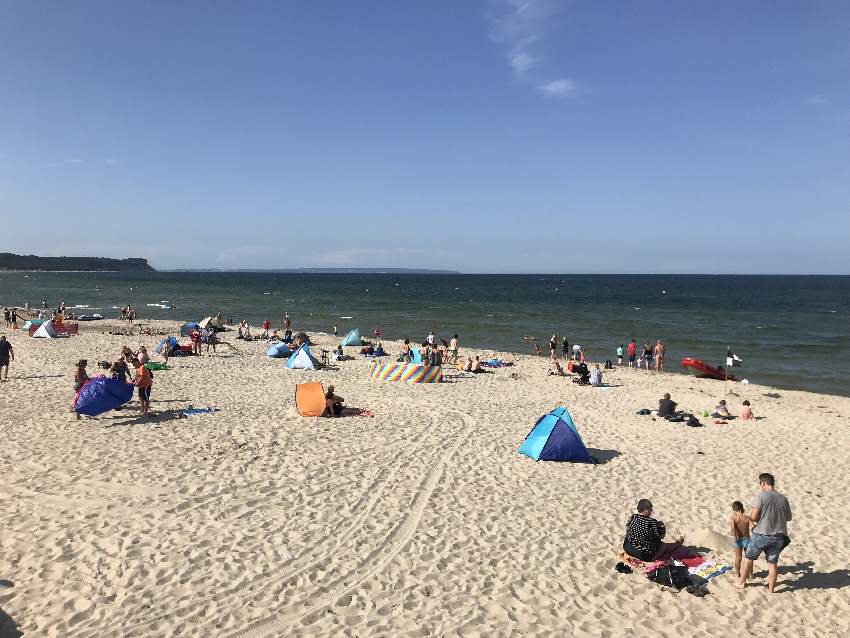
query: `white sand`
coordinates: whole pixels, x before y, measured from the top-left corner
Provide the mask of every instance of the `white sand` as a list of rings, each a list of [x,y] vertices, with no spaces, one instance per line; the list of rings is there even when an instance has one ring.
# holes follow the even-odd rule
[[[85,325],[79,337],[46,342],[6,331],[17,352],[10,380],[0,384],[0,433],[2,437],[0,576],[14,585],[0,588],[0,607],[24,635],[62,637],[352,635],[468,635],[677,636],[739,634],[759,636],[841,636],[850,630],[848,468],[850,398],[733,384],[732,408],[748,397],[761,421],[692,428],[635,415],[669,390],[681,406],[702,412],[722,398],[723,382],[619,369],[604,376],[613,388],[578,387],[565,378],[546,377],[546,358],[519,356],[514,367],[438,385],[424,386],[370,382],[365,360],[345,361],[334,371],[290,371],[265,355],[265,344],[233,341],[239,353],[171,359],[172,370],[155,372],[151,419],[138,420],[135,408],[77,422],[70,411],[74,361],[87,357],[92,375],[99,359],[115,359],[122,345],[153,347],[161,337],[110,337],[105,322]],[[776,595],[766,592],[763,559],[752,586],[741,594],[728,573],[714,580],[705,599],[663,590],[638,574],[623,576],[613,570],[625,523],[638,498],[649,497],[669,528],[711,548],[710,556],[732,561],[725,543],[731,501],[752,499],[759,471],[773,471],[795,510]],[[537,418],[559,404],[568,406],[587,446],[609,462],[599,465],[536,463],[515,451]],[[303,419],[294,410],[294,384],[316,379],[333,384],[350,405],[373,409],[375,418]],[[168,411],[193,405],[220,407],[219,413],[174,420]],[[336,341],[325,335],[314,352]]]

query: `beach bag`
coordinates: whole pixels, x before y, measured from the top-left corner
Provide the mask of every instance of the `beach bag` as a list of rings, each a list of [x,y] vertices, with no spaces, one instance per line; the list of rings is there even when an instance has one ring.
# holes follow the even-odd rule
[[[662,565],[651,572],[648,576],[649,579],[660,585],[670,587],[677,589],[682,589],[691,585],[687,566],[669,565]]]

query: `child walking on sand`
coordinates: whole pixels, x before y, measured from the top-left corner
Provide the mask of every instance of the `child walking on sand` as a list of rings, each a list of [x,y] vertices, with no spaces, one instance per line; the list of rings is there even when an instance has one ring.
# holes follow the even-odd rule
[[[735,572],[740,578],[740,571],[743,553],[747,548],[749,544],[750,534],[750,518],[744,514],[744,509],[743,504],[739,501],[735,501],[732,505],[733,513],[730,522],[733,539],[733,544],[735,548],[735,556],[734,560]]]

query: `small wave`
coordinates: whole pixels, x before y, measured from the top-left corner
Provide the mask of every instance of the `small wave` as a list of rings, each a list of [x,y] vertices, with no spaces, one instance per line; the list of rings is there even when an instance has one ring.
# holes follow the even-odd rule
[[[354,317],[352,316],[341,316],[338,318],[343,319],[354,319]]]
[[[638,307],[634,307],[633,309],[635,310],[639,310],[642,308]]]

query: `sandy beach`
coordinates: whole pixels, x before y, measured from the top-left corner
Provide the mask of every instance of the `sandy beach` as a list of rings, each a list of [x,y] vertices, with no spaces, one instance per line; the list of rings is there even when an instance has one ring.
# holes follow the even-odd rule
[[[321,371],[292,371],[265,355],[266,343],[236,341],[232,331],[222,337],[235,347],[205,356],[171,358],[168,370],[155,372],[151,417],[139,419],[135,400],[122,410],[78,421],[71,411],[74,362],[87,357],[92,375],[99,360],[115,360],[122,346],[154,348],[162,337],[105,335],[117,322],[82,323],[79,336],[53,340],[31,339],[22,331],[3,330],[16,350],[9,380],[0,384],[0,432],[2,440],[0,567],[0,635],[97,637],[174,636],[515,636],[519,635],[642,636],[843,636],[850,632],[850,572],[846,555],[850,520],[845,472],[850,460],[850,398],[739,384],[725,397],[734,411],[748,398],[759,420],[692,428],[635,414],[669,392],[681,407],[702,414],[724,397],[724,382],[620,368],[604,373],[608,388],[579,387],[563,377],[547,376],[547,358],[496,353],[514,366],[432,385],[373,382],[363,357]],[[757,561],[756,577],[744,592],[736,590],[730,572],[711,580],[705,598],[663,589],[638,573],[623,575],[614,571],[626,521],[639,498],[652,498],[656,516],[714,560],[732,562],[728,525],[732,500],[751,503],[763,471],[772,472],[795,510],[775,595],[767,593],[764,560]],[[537,419],[560,404],[567,407],[598,465],[535,462],[516,451]],[[333,385],[348,405],[373,410],[375,417],[301,418],[294,409],[295,384],[314,380]],[[190,406],[219,408],[218,412],[177,419],[177,412]],[[318,352],[339,342],[331,335],[311,334]],[[175,334],[176,322],[154,322],[155,329]],[[401,350],[397,342],[383,342],[393,356]]]

